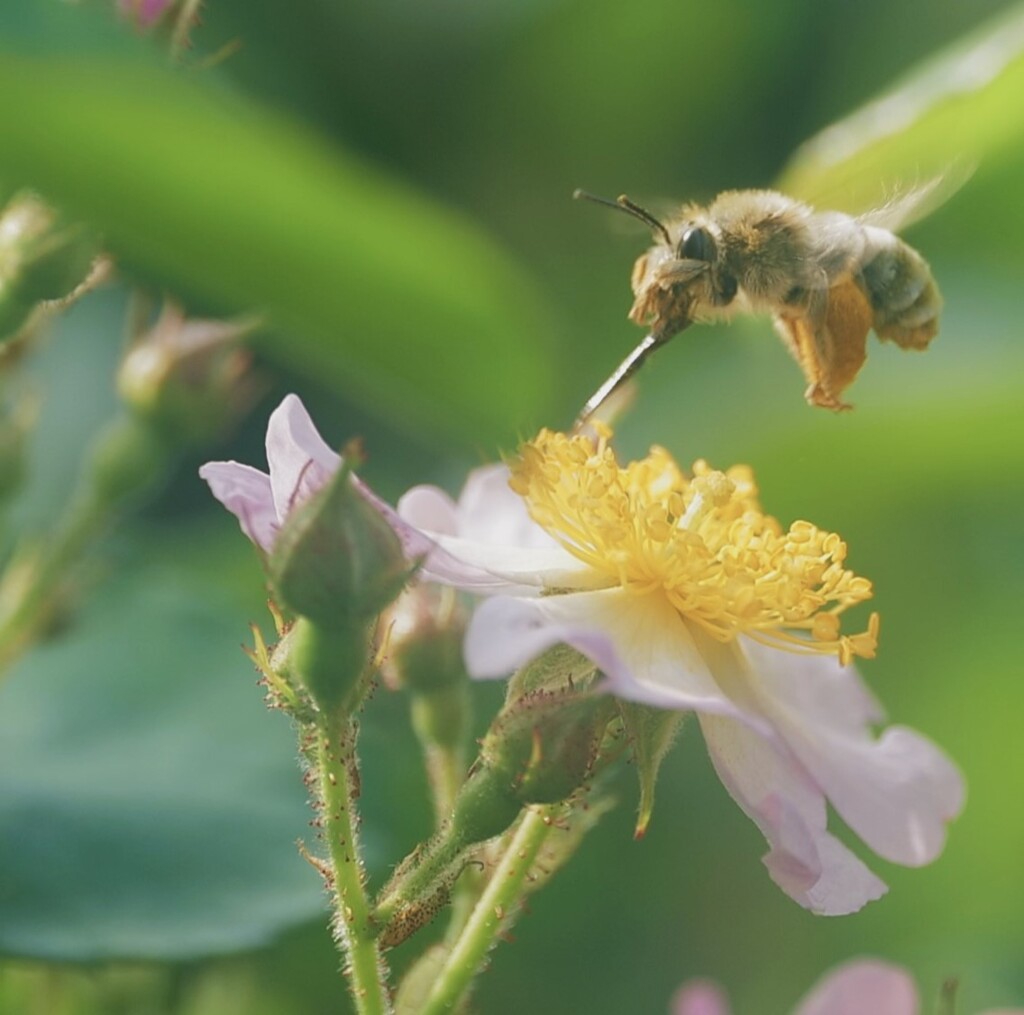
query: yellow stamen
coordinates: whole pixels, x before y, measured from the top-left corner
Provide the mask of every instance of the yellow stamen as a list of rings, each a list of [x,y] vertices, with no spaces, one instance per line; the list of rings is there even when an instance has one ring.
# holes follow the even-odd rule
[[[853,656],[874,657],[879,619],[873,614],[867,631],[852,636],[841,634],[840,613],[872,596],[871,583],[844,567],[847,546],[839,536],[800,520],[785,530],[760,508],[752,472],[743,465],[721,472],[698,460],[687,477],[664,448],[653,447],[646,458],[620,467],[609,444],[611,430],[595,424],[596,439],[545,430],[521,448],[519,458],[512,464],[510,486],[525,499],[531,516],[575,556],[626,590],[644,593],[660,590],[681,615],[724,643],[741,634],[789,651],[835,654],[845,665]]]

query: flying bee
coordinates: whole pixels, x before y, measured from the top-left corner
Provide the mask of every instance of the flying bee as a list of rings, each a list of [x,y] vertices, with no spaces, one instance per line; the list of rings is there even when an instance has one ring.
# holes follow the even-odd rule
[[[574,195],[624,211],[651,227],[656,243],[636,260],[632,275],[633,302],[629,319],[650,329],[646,337],[587,402],[576,423],[581,426],[615,390],[631,377],[654,350],[694,322],[724,320],[739,312],[771,314],[775,328],[806,377],[809,404],[838,411],[851,408],[841,397],[865,362],[867,331],[904,348],[923,350],[937,333],[942,300],[926,260],[891,231],[915,217],[938,180],[900,200],[860,218],[833,211],[822,212],[773,190],[724,191],[707,208],[686,204],[676,216],[664,222],[623,195],[613,202],[578,190]]]

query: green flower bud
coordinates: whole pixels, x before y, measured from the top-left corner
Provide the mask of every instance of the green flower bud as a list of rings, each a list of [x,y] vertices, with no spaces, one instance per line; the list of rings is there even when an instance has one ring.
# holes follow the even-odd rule
[[[414,583],[391,604],[380,620],[384,658],[380,668],[386,685],[395,689],[404,688],[419,694],[430,694],[467,681],[462,648],[466,624],[466,613],[454,589],[431,583]]]
[[[250,371],[251,355],[239,343],[258,323],[255,318],[233,321],[187,319],[181,307],[168,301],[153,326],[135,340],[122,360],[117,379],[119,393],[130,408],[176,443],[202,445],[222,435],[250,409],[262,389]]]
[[[614,700],[607,696],[591,694],[566,686],[557,690],[539,689],[528,692],[506,704],[493,723],[482,744],[481,755],[486,765],[505,776],[521,804],[554,803],[565,799],[582,786],[593,768],[606,727],[615,714]]]
[[[68,297],[87,279],[100,247],[95,235],[84,225],[62,221],[58,213],[30,192],[21,192],[7,204],[0,218],[0,338],[9,337],[18,331],[39,303]]]
[[[355,623],[375,617],[395,599],[412,574],[398,538],[384,517],[354,487],[349,464],[343,464],[324,486],[290,511],[273,545],[267,569],[281,601],[293,612],[326,629],[350,630]]]

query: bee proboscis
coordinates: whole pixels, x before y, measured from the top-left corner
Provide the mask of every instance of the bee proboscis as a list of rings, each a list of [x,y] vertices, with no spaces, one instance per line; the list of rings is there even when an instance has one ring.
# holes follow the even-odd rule
[[[649,329],[648,334],[590,399],[576,421],[579,427],[638,369],[654,350],[694,322],[723,320],[739,312],[771,314],[777,332],[804,373],[807,383],[805,397],[811,405],[838,411],[851,408],[841,397],[865,362],[868,331],[905,349],[923,350],[937,333],[942,299],[927,262],[892,231],[914,217],[934,187],[932,183],[876,211],[857,217],[834,211],[817,211],[807,204],[770,190],[740,190],[721,193],[709,206],[685,205],[675,217],[662,221],[623,195],[613,202],[578,190],[574,195],[632,214],[652,229],[656,243],[636,260],[632,275],[634,301],[628,317]]]

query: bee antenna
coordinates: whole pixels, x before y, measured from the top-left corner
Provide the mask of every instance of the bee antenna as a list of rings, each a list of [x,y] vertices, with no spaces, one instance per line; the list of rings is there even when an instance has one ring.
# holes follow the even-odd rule
[[[573,199],[584,199],[604,206],[623,211],[645,223],[654,231],[661,234],[664,238],[666,243],[671,247],[672,243],[667,227],[656,218],[653,214],[634,202],[625,195],[620,195],[615,201],[595,195],[581,189],[576,189],[573,194]]]

